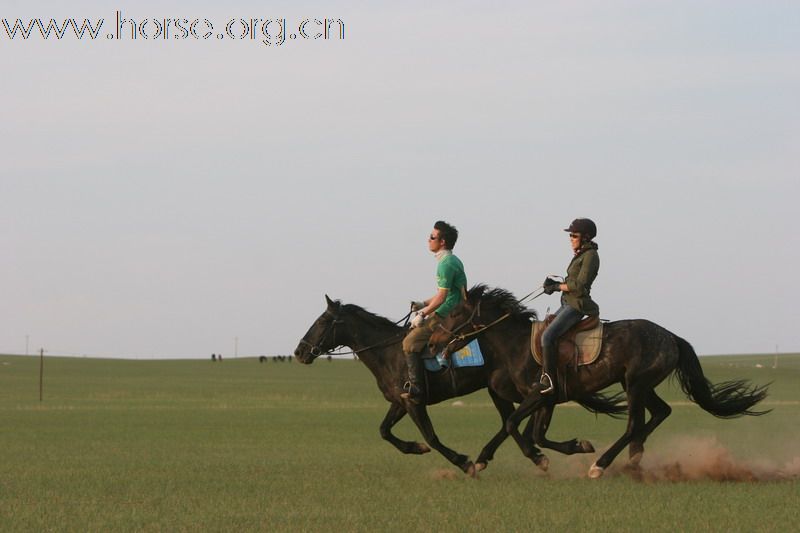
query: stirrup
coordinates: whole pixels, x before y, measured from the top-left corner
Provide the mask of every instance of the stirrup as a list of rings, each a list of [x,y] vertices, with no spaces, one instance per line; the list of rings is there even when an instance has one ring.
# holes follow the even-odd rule
[[[406,399],[414,403],[419,403],[423,400],[423,396],[422,391],[419,387],[414,385],[410,381],[406,381],[403,386],[403,391],[400,395],[401,398]]]
[[[554,391],[554,387],[553,382],[551,378],[548,373],[544,372],[543,371],[539,382],[540,388],[540,394],[545,395],[550,394]]]

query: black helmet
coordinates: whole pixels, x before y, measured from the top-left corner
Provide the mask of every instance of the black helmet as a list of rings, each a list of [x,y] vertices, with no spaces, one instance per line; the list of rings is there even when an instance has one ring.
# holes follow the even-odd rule
[[[595,223],[591,220],[587,218],[578,218],[573,220],[569,227],[563,231],[578,233],[585,235],[592,239],[597,235],[597,229]]]

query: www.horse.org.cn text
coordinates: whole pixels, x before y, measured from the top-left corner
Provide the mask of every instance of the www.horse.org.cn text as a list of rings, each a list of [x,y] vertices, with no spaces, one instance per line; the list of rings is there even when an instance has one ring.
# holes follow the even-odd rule
[[[222,24],[203,17],[183,18],[152,17],[148,18],[125,16],[117,9],[113,26],[106,24],[106,19],[45,18],[17,19],[2,18],[0,37],[18,41],[75,39],[80,40],[136,41],[140,40],[161,41],[195,40],[200,41],[226,40],[259,42],[267,46],[279,46],[292,41],[314,41],[345,40],[345,24],[341,18],[307,18],[290,21],[285,18],[232,17]]]

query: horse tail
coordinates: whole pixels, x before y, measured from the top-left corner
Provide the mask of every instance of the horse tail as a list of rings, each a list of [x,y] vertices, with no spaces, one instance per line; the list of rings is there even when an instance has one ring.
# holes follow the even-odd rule
[[[685,394],[703,409],[713,415],[720,418],[733,418],[745,415],[757,416],[765,414],[772,410],[754,411],[750,409],[767,396],[768,385],[760,386],[750,385],[748,380],[733,380],[712,384],[704,375],[698,358],[693,348],[686,340],[674,335],[679,349],[679,360],[677,368],[677,373],[681,387]]]
[[[615,418],[623,418],[627,416],[628,409],[627,404],[622,401],[627,397],[623,391],[610,396],[597,392],[596,393],[574,400],[589,411],[595,414],[605,414]]]

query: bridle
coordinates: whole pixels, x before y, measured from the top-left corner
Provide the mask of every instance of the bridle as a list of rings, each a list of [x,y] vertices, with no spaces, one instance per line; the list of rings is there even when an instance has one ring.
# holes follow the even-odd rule
[[[323,316],[328,316],[332,318],[331,322],[327,325],[320,340],[317,344],[313,344],[301,338],[300,343],[310,346],[310,352],[313,357],[318,357],[325,354],[332,355],[356,355],[360,352],[379,347],[389,346],[398,342],[405,336],[406,331],[405,329],[380,342],[374,344],[357,350],[353,350],[342,352],[332,352],[337,348],[342,345],[338,345],[328,350],[323,351],[322,347],[325,343],[329,331],[333,333],[332,339],[335,343],[335,330],[337,324],[343,324],[345,321],[339,317],[339,313],[333,313],[329,310],[326,310]],[[410,312],[394,324],[399,325],[404,321],[404,326],[407,325],[411,312]]]
[[[344,323],[344,320],[340,319],[338,315],[326,310],[323,316],[328,316],[333,319],[327,324],[323,334],[317,344],[313,344],[301,338],[300,343],[310,346],[310,352],[313,357],[318,357],[331,350],[323,351],[321,347],[325,342],[329,333],[333,333],[333,341],[336,338],[335,333],[336,325],[339,324]]]

